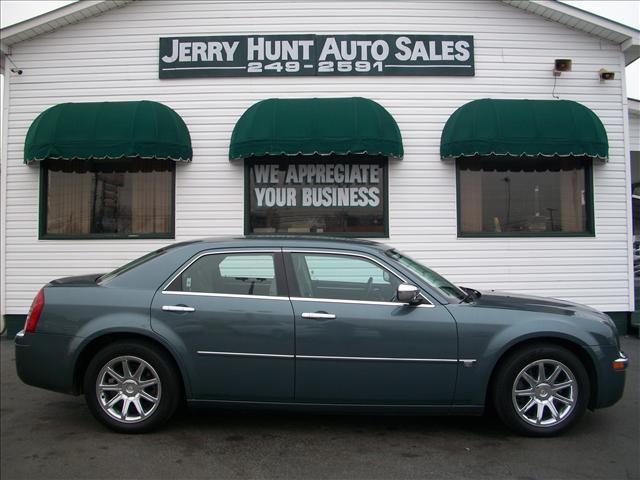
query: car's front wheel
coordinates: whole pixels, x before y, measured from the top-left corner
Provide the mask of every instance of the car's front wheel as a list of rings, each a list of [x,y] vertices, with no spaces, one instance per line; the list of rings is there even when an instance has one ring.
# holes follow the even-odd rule
[[[509,355],[501,364],[497,373],[493,387],[493,400],[498,415],[507,426],[520,433],[532,436],[548,436],[560,433],[575,423],[585,412],[589,399],[590,387],[588,374],[579,358],[569,350],[552,344],[540,344],[533,346],[525,347]]]
[[[100,350],[89,363],[84,378],[84,387],[85,397],[90,410],[96,418],[113,430],[128,433],[140,433],[153,430],[168,420],[174,412],[179,402],[181,390],[173,364],[162,351],[146,343],[130,341],[119,341]]]

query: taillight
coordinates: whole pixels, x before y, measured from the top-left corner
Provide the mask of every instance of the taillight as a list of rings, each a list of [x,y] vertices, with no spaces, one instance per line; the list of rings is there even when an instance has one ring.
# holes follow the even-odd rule
[[[41,288],[33,300],[25,322],[24,330],[28,333],[34,333],[44,305],[44,290]]]

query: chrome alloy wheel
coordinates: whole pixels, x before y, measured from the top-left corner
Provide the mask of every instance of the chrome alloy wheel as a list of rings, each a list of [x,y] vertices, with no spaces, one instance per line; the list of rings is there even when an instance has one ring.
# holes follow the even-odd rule
[[[568,367],[558,361],[550,359],[542,359],[531,363],[522,369],[516,377],[512,389],[512,398],[513,404],[520,418],[530,424],[541,427],[551,427],[558,424],[568,417],[575,407],[578,397],[578,386],[575,376]]]
[[[120,356],[109,361],[99,372],[96,382],[96,395],[103,411],[116,420],[125,423],[136,423],[146,419],[157,409],[161,396],[161,384],[159,376],[153,367],[143,359],[133,356]]]

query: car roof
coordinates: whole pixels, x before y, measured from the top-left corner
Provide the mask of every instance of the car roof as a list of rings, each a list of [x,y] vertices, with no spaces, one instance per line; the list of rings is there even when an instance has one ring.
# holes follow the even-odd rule
[[[220,237],[197,239],[170,244],[135,260],[111,273],[106,281],[99,284],[119,287],[138,288],[146,285],[150,287],[155,285],[155,279],[162,278],[167,278],[190,258],[208,250],[243,249],[278,249],[276,248],[327,250],[332,249],[350,251],[365,252],[376,255],[381,255],[390,248],[384,244],[367,240],[309,236],[264,236],[229,237]]]
[[[247,246],[278,247],[326,248],[361,249],[387,250],[391,247],[382,243],[363,239],[304,235],[248,235],[246,236],[224,237],[214,237],[179,243],[168,246],[167,248],[174,248],[188,245],[199,244],[200,247],[223,248],[230,248]]]

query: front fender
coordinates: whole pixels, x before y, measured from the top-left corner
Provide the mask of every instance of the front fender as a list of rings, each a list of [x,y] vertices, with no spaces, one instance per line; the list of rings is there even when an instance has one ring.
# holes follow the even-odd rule
[[[594,364],[598,361],[591,347],[600,343],[600,329],[595,326],[595,333],[588,328],[579,328],[574,317],[566,317],[529,312],[519,312],[503,309],[485,309],[475,308],[470,304],[448,306],[458,323],[459,341],[459,358],[476,362],[460,362],[454,404],[484,404],[491,376],[497,364],[504,354],[516,345],[538,339],[542,340],[555,339],[559,341],[570,342],[579,347],[588,354]]]

